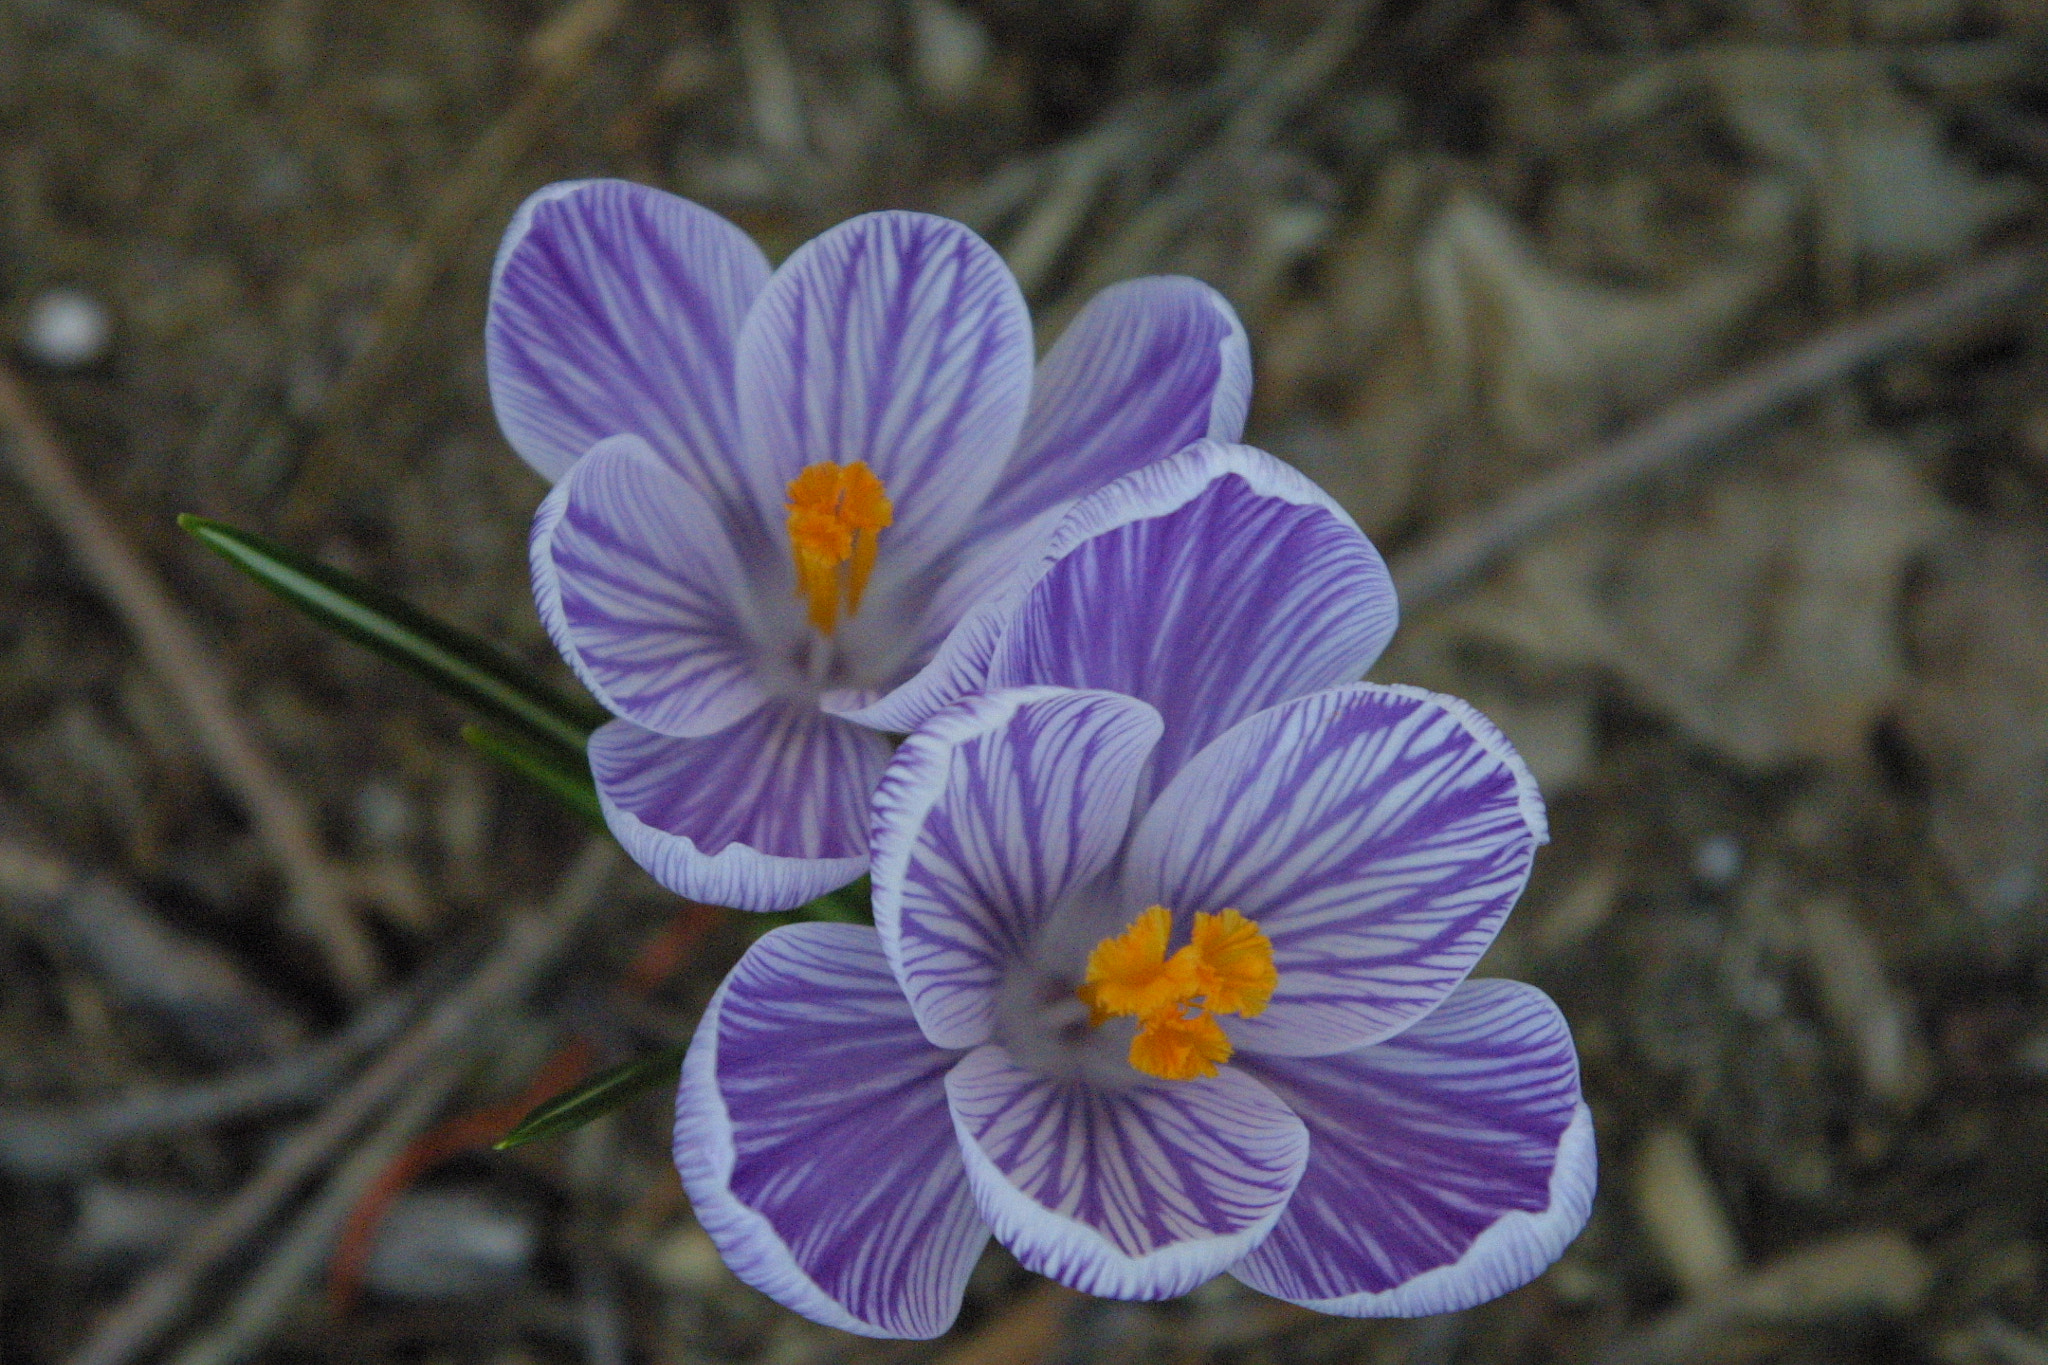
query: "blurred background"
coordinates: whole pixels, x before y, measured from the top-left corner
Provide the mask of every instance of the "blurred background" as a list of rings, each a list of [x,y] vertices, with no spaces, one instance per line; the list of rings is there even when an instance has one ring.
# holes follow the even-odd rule
[[[0,1205],[0,1354],[15,1362],[923,1362],[1601,1362],[2048,1362],[2048,316],[2034,293],[2048,159],[2048,8],[2034,0],[600,0],[0,0]],[[726,1273],[676,1187],[660,1090],[571,1137],[499,1155],[484,1148],[539,1098],[594,1067],[678,1042],[757,924],[676,904],[553,803],[462,745],[458,709],[240,579],[174,526],[190,510],[263,532],[397,592],[562,677],[530,606],[523,539],[542,487],[495,431],[480,339],[491,255],[512,208],[540,184],[624,175],[704,201],[754,233],[774,258],[852,212],[897,205],[961,217],[1007,254],[1049,339],[1096,288],[1138,273],[1186,271],[1226,291],[1251,329],[1258,384],[1250,434],[1341,497],[1396,564],[1411,604],[1379,676],[1468,696],[1506,728],[1550,796],[1555,842],[1486,966],[1552,991],[1572,1018],[1598,1127],[1604,1182],[1590,1227],[1552,1271],[1483,1309],[1408,1324],[1319,1319],[1223,1281],[1159,1306],[1078,1302],[989,1251],[955,1332],[936,1344],[862,1342],[791,1316]]]

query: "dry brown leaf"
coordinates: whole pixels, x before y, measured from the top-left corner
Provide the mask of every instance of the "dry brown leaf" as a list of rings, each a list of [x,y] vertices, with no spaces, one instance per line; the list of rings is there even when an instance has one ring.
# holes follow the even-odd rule
[[[1732,473],[1688,496],[1579,524],[1534,547],[1446,622],[1449,629],[1498,644],[1540,668],[1599,668],[1620,679],[1636,699],[1738,762],[1758,770],[1807,759],[1846,759],[1862,749],[1878,716],[1898,699],[1906,680],[1895,618],[1904,575],[1942,525],[1942,507],[1897,451],[1870,444]]]
[[[1416,251],[1416,274],[1422,313],[1442,381],[1481,407],[1501,437],[1524,454],[1550,454],[1595,434],[1613,415],[1641,408],[1710,364],[1729,330],[1749,312],[1778,273],[1775,265],[1756,260],[1707,269],[1684,283],[1657,290],[1624,288],[1572,276],[1551,268],[1513,222],[1497,208],[1469,191],[1455,192]]]
[[[1944,544],[1908,616],[1915,682],[1900,716],[1908,739],[1924,766],[1930,787],[1930,825],[1936,848],[1967,900],[1982,913],[2005,918],[2039,904],[2048,880],[2048,549],[2036,535],[1972,527]]]

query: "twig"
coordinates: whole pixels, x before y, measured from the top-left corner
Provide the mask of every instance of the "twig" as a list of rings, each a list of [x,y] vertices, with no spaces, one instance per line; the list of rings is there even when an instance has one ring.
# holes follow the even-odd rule
[[[1916,346],[1953,327],[1983,319],[2024,299],[2048,278],[2048,253],[2031,247],[1998,255],[1952,280],[1871,317],[1849,323],[1745,371],[1712,392],[1675,403],[1645,425],[1584,460],[1534,482],[1494,507],[1444,529],[1393,562],[1394,578],[1404,609],[1413,613],[1440,606],[1464,593],[1501,559],[1568,518],[1649,481],[1694,466],[1789,407],[1885,357]]]
[[[283,519],[288,528],[302,528],[363,465],[360,451],[343,460],[340,445],[387,384],[433,292],[509,175],[580,89],[598,47],[624,15],[624,0],[569,0],[526,46],[534,77],[515,103],[473,144],[432,203],[418,233],[384,290],[366,338],[324,399],[314,421],[315,430]]]
[[[536,984],[599,906],[603,887],[617,863],[616,849],[608,840],[594,839],[587,843],[541,914],[519,918],[507,926],[497,945],[465,981],[314,1117],[271,1153],[263,1167],[182,1244],[171,1259],[138,1282],[69,1361],[67,1365],[127,1365],[152,1349],[158,1337],[183,1314],[208,1274],[271,1219],[279,1206],[350,1139],[376,1111],[416,1079],[423,1069],[463,1044],[496,1010],[514,1004]]]
[[[292,923],[320,949],[336,979],[353,993],[368,989],[376,975],[375,956],[362,926],[354,919],[337,870],[328,861],[306,807],[244,727],[219,668],[153,571],[123,539],[95,498],[77,478],[55,434],[11,369],[0,370],[0,441],[15,472],[62,535],[93,581],[122,617],[148,661],[182,707],[217,775],[233,791],[289,885]]]
[[[330,1268],[327,1290],[331,1311],[338,1317],[346,1313],[354,1300],[379,1227],[391,1208],[417,1179],[453,1155],[490,1145],[520,1124],[532,1111],[585,1076],[599,1052],[592,1039],[578,1037],[559,1048],[519,1096],[449,1120],[408,1147],[367,1191],[349,1216]],[[620,983],[617,993],[622,1000],[633,1000],[652,992],[693,956],[700,943],[722,916],[715,907],[687,902],[665,928],[645,944]]]
[[[384,1219],[402,1196],[422,1175],[455,1155],[484,1148],[511,1129],[533,1109],[587,1074],[596,1049],[580,1041],[558,1051],[523,1092],[501,1103],[454,1118],[390,1154],[374,1179],[362,1185],[336,1227],[335,1252],[329,1269],[328,1298],[331,1313],[338,1318],[346,1314],[354,1301]]]
[[[1150,121],[1145,102],[1137,107],[1111,115],[1061,150],[1054,172],[1033,209],[1006,246],[1003,254],[1026,297],[1037,294],[1117,164],[1146,135]]]
[[[577,1312],[587,1365],[627,1365],[629,1355],[619,1280],[605,1234],[606,1197],[619,1164],[618,1124],[615,1116],[606,1115],[572,1134],[569,1140],[569,1167],[576,1208],[572,1232]]]
[[[109,1145],[138,1138],[215,1124],[314,1101],[327,1093],[352,1064],[391,1038],[418,1006],[421,991],[411,988],[379,996],[361,1008],[345,1030],[331,1038],[273,1062],[220,1079],[178,1088],[127,1094],[74,1106],[0,1110],[0,1165],[15,1173],[47,1176],[75,1172],[94,1164]]]
[[[172,1358],[172,1365],[237,1365],[264,1344],[319,1271],[352,1208],[408,1143],[431,1122],[466,1073],[471,1049],[457,1048],[431,1062],[424,1075],[417,1077],[373,1134],[352,1152],[218,1319],[219,1323]]]
[[[1187,161],[1163,192],[1130,218],[1083,273],[1058,314],[1062,320],[1097,290],[1149,267],[1163,248],[1224,188],[1238,182],[1246,168],[1286,122],[1341,65],[1367,27],[1382,0],[1341,0],[1331,6],[1315,29],[1282,60],[1271,66],[1231,115],[1214,143]]]
[[[1711,1296],[1682,1305],[1612,1343],[1598,1358],[1600,1365],[1674,1365],[1711,1358],[1717,1344],[1730,1335],[1754,1330],[1782,1330],[1843,1317],[1870,1314],[1907,1318],[1924,1304],[1934,1273],[1927,1257],[1895,1230],[1884,1229],[1845,1233],[1802,1247],[1751,1273],[1729,1282]]]

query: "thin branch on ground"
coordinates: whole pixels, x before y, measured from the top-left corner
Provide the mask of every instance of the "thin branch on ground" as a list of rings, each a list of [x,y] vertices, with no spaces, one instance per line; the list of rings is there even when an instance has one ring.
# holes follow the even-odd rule
[[[557,1051],[525,1090],[501,1103],[454,1118],[391,1152],[372,1180],[363,1183],[337,1223],[328,1271],[329,1312],[338,1319],[352,1308],[384,1218],[419,1178],[452,1156],[488,1147],[536,1107],[586,1075],[596,1054],[593,1046],[579,1040]]]
[[[2048,281],[2048,251],[2029,247],[1998,255],[1938,286],[1879,313],[1830,330],[1796,348],[1747,369],[1710,392],[1682,400],[1594,455],[1535,481],[1490,508],[1443,529],[1393,562],[1394,579],[1403,608],[1411,614],[1444,605],[1465,593],[1503,559],[1567,519],[1656,479],[1686,472],[1794,406],[1873,363],[1924,344],[1945,331],[1984,320],[2021,302]]]
[[[302,528],[377,460],[341,447],[392,379],[435,290],[467,244],[478,221],[504,189],[515,169],[580,93],[599,47],[624,17],[624,0],[570,0],[526,45],[532,78],[513,104],[479,137],[450,175],[426,213],[418,233],[385,288],[364,340],[323,400],[284,518],[288,528]]]
[[[341,1033],[283,1058],[218,1079],[175,1088],[151,1089],[78,1104],[0,1110],[0,1166],[15,1172],[45,1176],[88,1169],[115,1143],[242,1119],[319,1100],[360,1059],[387,1042],[417,1009],[423,992],[410,986],[372,998]]]
[[[353,1208],[409,1143],[430,1124],[466,1075],[474,1045],[443,1052],[412,1083],[377,1128],[354,1149],[212,1325],[171,1360],[171,1365],[238,1365],[266,1343],[319,1272]]]
[[[328,1279],[329,1310],[338,1318],[352,1307],[378,1228],[398,1199],[422,1176],[453,1155],[486,1147],[511,1131],[536,1108],[583,1078],[599,1055],[597,1044],[590,1038],[578,1036],[559,1048],[519,1096],[449,1120],[405,1149],[351,1211],[334,1256]],[[705,936],[724,917],[721,909],[687,901],[667,926],[644,945],[620,981],[616,994],[623,1001],[636,1000],[654,991],[692,959]]]
[[[275,1148],[260,1170],[186,1239],[170,1259],[140,1279],[100,1324],[89,1340],[69,1357],[69,1365],[128,1365],[154,1350],[160,1337],[185,1314],[209,1274],[270,1222],[281,1205],[363,1128],[370,1118],[441,1058],[460,1047],[502,1009],[516,1005],[570,946],[602,903],[602,890],[618,864],[617,848],[608,839],[594,838],[582,850],[541,912],[508,923],[495,947],[464,981],[311,1119]]]
[[[1125,224],[1087,265],[1048,323],[1055,334],[1083,303],[1104,287],[1152,268],[1160,253],[1193,222],[1218,193],[1241,181],[1246,168],[1305,103],[1341,66],[1370,25],[1383,0],[1344,0],[1332,5],[1315,29],[1281,60],[1275,61],[1240,99],[1215,141],[1189,159],[1168,185]]]
[[[57,436],[15,373],[0,365],[0,448],[45,515],[53,522],[90,578],[119,614],[150,665],[183,710],[216,775],[236,797],[288,884],[292,926],[319,948],[336,980],[353,994],[368,989],[377,975],[371,942],[348,902],[344,878],[326,856],[311,813],[243,723],[215,655],[205,648],[155,572],[125,540],[93,494],[79,480]]]

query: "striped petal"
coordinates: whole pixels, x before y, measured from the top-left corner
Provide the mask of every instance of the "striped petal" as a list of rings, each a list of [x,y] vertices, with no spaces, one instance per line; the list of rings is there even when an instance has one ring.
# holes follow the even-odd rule
[[[1392,587],[1381,558],[1353,522],[1308,480],[1256,449],[1205,442],[1126,477],[1076,507],[1045,552],[1046,566],[1007,626],[989,667],[988,687],[1040,684],[1104,689],[1142,698],[1159,710],[1166,724],[1147,795],[1157,791],[1207,741],[1249,714],[1363,673],[1390,637],[1396,615]]]
[[[1245,332],[1233,309],[1218,291],[1189,277],[1161,276],[1126,281],[1100,292],[1083,308],[1040,363],[1021,440],[978,524],[990,532],[1024,522],[1055,506],[1069,505],[1122,476],[1205,438],[1231,443],[1241,438],[1251,390],[1251,360]]]
[[[604,725],[590,738],[589,759],[607,823],[626,851],[663,886],[692,899],[748,910],[789,910],[858,877],[867,867],[866,820],[869,801],[890,752],[886,739],[797,703],[775,699],[718,734],[684,740],[663,736],[621,720]]]
[[[937,588],[924,601],[915,659],[931,659],[968,612],[1036,558],[1072,503],[1131,471],[1171,455],[1203,437],[1233,442],[1241,435],[1252,381],[1244,330],[1226,300],[1210,287],[1185,277],[1148,277],[1110,287],[1090,301],[1041,363],[1018,449],[976,520],[972,536]],[[974,689],[987,662],[985,650],[963,669],[960,650],[948,656],[953,668],[928,675],[892,705],[921,707],[875,721],[889,729],[908,730],[944,700]]]
[[[1478,962],[1527,880],[1535,847],[1548,837],[1540,798],[1527,771],[1499,731],[1464,703],[1411,688],[1359,685],[1333,689],[1266,711],[1232,729],[1191,761],[1143,817],[1125,865],[1125,905],[1167,904],[1182,917],[1236,907],[1269,935],[1280,979],[1268,1009],[1256,1018],[1229,1021],[1231,1037],[1242,1050],[1297,1055],[1333,1054],[1387,1038],[1433,1009]]]
[[[1072,507],[1029,562],[971,606],[923,669],[895,691],[848,717],[881,729],[909,728],[959,695],[977,688],[1044,684],[1116,691],[1141,698],[1160,710],[1167,726],[1148,790],[1156,791],[1206,740],[1257,709],[1360,675],[1390,639],[1397,613],[1391,582],[1379,554],[1342,509],[1305,477],[1255,448],[1203,441],[1123,477]]]
[[[926,1339],[944,1333],[958,1313],[967,1278],[989,1234],[974,1209],[946,1106],[944,1076],[958,1056],[925,1043],[894,981],[873,931],[862,926],[812,923],[773,929],[750,949],[716,993],[691,1042],[679,1090],[674,1155],[696,1214],[734,1274],[792,1310],[832,1327],[869,1336]]]
[[[870,593],[884,599],[924,573],[964,532],[1011,454],[1027,408],[1032,376],[1032,335],[1025,303],[1001,258],[968,229],[943,219],[907,212],[882,212],[851,219],[805,244],[777,271],[748,318],[738,342],[739,420],[758,507],[780,525],[787,483],[810,464],[864,462],[880,477],[893,504],[894,522],[882,535]]]
[[[713,507],[635,435],[600,441],[544,501],[533,544],[537,603],[549,632],[582,680],[608,709],[646,729],[678,738],[711,735],[743,719],[767,700],[757,661],[764,655],[749,577]]]
[[[1111,694],[1024,688],[968,699],[934,718],[903,742],[875,795],[872,870],[875,923],[926,1036],[942,1047],[971,1047],[988,1040],[996,1011],[996,989],[1008,968],[1043,950],[1040,931],[1071,890],[1092,881],[1106,869],[1128,833],[1135,787],[1160,730],[1157,715],[1144,703]]]
[[[718,507],[743,507],[732,457],[738,449],[733,394],[735,346],[742,322],[769,278],[766,260],[747,235],[707,209],[660,191],[614,179],[551,184],[519,208],[502,242],[494,271],[485,338],[492,401],[507,440],[544,477],[556,481],[598,441],[617,434],[637,434]]]
[[[1312,1140],[1307,1172],[1273,1233],[1231,1272],[1255,1289],[1323,1312],[1357,1316],[1420,1316],[1465,1309],[1525,1284],[1555,1260],[1587,1220],[1597,1174],[1590,1113],[1582,1101],[1571,1038],[1561,1013],[1539,990],[1515,982],[1486,980],[1465,983],[1416,1025],[1387,1042],[1329,1057],[1241,1059],[1306,1122]]]
[[[1308,1133],[1299,1119],[1259,1083],[1232,1067],[1201,1081],[1148,1081],[1110,1090],[1076,1079],[1052,1080],[1019,1065],[1001,1045],[989,1044],[969,1053],[946,1077],[946,1087],[976,1203],[997,1237],[1027,1268],[1086,1293],[1125,1299],[1164,1299],[1187,1292],[1235,1263],[1264,1238],[1283,1211],[1308,1159]]]

